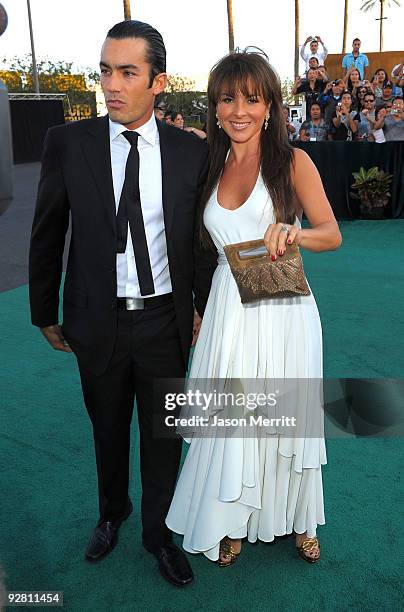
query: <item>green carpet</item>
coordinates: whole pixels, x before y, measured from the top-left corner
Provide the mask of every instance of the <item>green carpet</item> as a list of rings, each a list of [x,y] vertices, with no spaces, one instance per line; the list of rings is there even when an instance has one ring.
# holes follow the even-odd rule
[[[328,464],[323,471],[327,526],[318,529],[322,548],[321,563],[311,566],[297,558],[292,539],[280,538],[273,544],[244,545],[242,555],[235,566],[223,570],[199,555],[190,559],[197,579],[188,589],[176,590],[157,576],[154,558],[144,551],[140,544],[139,507],[140,481],[137,464],[138,442],[134,423],[131,497],[135,503],[135,511],[120,532],[120,543],[111,555],[99,564],[89,565],[83,561],[83,552],[97,515],[96,476],[90,425],[82,401],[78,374],[73,356],[52,352],[29,321],[27,286],[0,295],[1,332],[0,463],[0,562],[3,566],[8,590],[63,590],[65,606],[68,611],[160,611],[205,609],[210,610],[264,610],[297,611],[315,608],[325,611],[401,610],[403,594],[401,566],[403,545],[400,539],[403,502],[401,476],[403,447],[402,439],[359,439],[327,441]],[[304,254],[305,270],[318,304],[323,325],[325,375],[329,377],[403,377],[404,368],[403,336],[404,270],[402,252],[404,221],[396,220],[381,222],[341,222],[344,243],[339,252],[322,254]]]

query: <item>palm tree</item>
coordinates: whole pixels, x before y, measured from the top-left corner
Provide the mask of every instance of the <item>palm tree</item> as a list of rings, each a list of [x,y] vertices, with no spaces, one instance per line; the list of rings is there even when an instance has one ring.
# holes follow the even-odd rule
[[[229,50],[230,53],[234,51],[234,30],[233,11],[232,0],[227,0],[227,6],[228,28]]]
[[[345,0],[344,7],[344,19],[343,34],[343,38],[342,53],[346,53],[346,49],[347,31],[348,26],[349,6],[349,0]]]
[[[299,74],[299,40],[300,18],[300,11],[299,0],[295,0],[295,46],[294,69],[295,80]]]
[[[384,15],[384,7],[386,0],[364,0],[360,10],[367,12],[372,9],[376,6],[377,2],[380,2],[380,15],[379,19],[380,23],[379,38],[379,51],[381,52],[383,49],[383,22],[385,18]],[[399,0],[387,0],[387,5],[390,6],[393,1],[400,8],[400,4]]]
[[[131,20],[131,11],[130,0],[123,0],[124,12],[124,19],[127,20]]]

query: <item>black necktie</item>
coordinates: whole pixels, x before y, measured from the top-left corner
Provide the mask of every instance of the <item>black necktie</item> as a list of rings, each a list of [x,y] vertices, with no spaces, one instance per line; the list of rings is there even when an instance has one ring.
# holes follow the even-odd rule
[[[125,178],[120,199],[117,215],[117,253],[124,253],[126,249],[128,222],[130,229],[141,296],[155,293],[154,285],[141,206],[139,184],[139,155],[137,146],[138,138],[138,133],[131,131],[124,131],[123,136],[130,142],[131,148],[126,163]]]

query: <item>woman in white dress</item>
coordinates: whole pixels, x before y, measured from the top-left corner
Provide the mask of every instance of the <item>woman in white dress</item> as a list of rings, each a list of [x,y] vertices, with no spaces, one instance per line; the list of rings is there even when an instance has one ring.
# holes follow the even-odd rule
[[[279,78],[261,53],[242,53],[226,55],[211,71],[208,87],[208,137],[211,153],[211,164],[201,203],[201,238],[205,243],[211,240],[218,251],[218,263],[195,349],[190,375],[191,380],[216,379],[322,379],[322,339],[320,318],[313,295],[280,299],[267,299],[243,305],[223,249],[224,245],[263,238],[273,261],[283,256],[287,243],[295,242],[302,248],[317,252],[337,249],[341,242],[341,235],[315,166],[304,152],[290,146],[285,126]],[[184,535],[183,546],[187,552],[201,553],[221,566],[231,565],[240,554],[242,538],[271,542],[275,537],[295,532],[298,555],[310,562],[318,561],[320,555],[316,527],[325,523],[324,516],[321,465],[327,463],[323,437],[290,441],[275,433],[268,432],[249,441],[237,436],[193,435],[166,522],[170,530]],[[303,211],[310,222],[310,229],[301,229],[300,221]]]

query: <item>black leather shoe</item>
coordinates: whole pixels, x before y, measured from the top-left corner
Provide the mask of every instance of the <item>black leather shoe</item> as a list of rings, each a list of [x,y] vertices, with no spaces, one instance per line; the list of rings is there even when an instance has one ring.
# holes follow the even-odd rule
[[[122,518],[114,522],[108,521],[103,522],[96,527],[89,541],[85,554],[85,558],[89,561],[93,562],[101,559],[114,549],[118,540],[118,532],[121,525],[130,515],[133,509],[132,502],[131,504],[130,500],[126,511]]]
[[[182,587],[189,584],[193,581],[194,577],[191,567],[184,553],[173,544],[168,544],[155,550],[154,549],[153,553],[157,559],[160,573],[170,583],[178,587]]]

